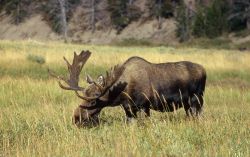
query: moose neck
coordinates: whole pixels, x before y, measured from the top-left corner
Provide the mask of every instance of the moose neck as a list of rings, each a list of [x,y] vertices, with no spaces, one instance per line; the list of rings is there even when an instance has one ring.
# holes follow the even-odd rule
[[[127,85],[127,83],[125,82],[119,82],[115,84],[109,89],[109,90],[107,94],[106,94],[104,98],[108,101],[106,101],[106,106],[115,106],[120,105],[121,97],[122,92],[124,91]]]

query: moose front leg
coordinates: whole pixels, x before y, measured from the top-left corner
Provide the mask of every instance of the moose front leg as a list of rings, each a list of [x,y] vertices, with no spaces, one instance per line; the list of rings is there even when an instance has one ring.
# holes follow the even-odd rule
[[[150,108],[149,107],[145,107],[143,110],[145,113],[146,114],[145,117],[150,117]]]
[[[137,115],[138,109],[132,107],[128,104],[124,105],[122,105],[123,108],[125,112],[126,116],[126,121],[127,123],[131,123],[136,117],[137,119]]]

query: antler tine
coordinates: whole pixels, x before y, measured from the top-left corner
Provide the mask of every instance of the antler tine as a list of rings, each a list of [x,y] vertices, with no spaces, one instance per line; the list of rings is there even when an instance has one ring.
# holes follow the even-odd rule
[[[84,52],[82,51],[78,56],[76,52],[74,52],[74,56],[72,64],[73,65],[77,64],[77,62],[80,62],[78,61],[82,59],[81,54]]]
[[[56,75],[52,70],[48,69],[48,71],[49,75],[60,80],[67,81],[66,78],[59,76]]]
[[[68,60],[64,57],[63,58],[66,63],[68,67],[71,66],[71,65]]]
[[[72,90],[72,88],[64,86],[61,82],[60,80],[64,80],[62,81],[67,82],[67,79],[64,78],[60,76],[57,76],[54,72],[49,69],[48,68],[48,72],[50,75],[51,76],[58,79],[58,83],[61,88],[67,90]]]
[[[74,57],[78,56],[77,55],[75,51],[74,52]],[[81,54],[83,52],[82,50]],[[79,55],[80,55],[80,54],[79,53]]]

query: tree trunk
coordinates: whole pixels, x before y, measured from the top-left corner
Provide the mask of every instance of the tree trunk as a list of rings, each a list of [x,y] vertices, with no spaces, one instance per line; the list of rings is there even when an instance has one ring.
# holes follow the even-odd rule
[[[60,4],[61,16],[61,22],[62,30],[64,37],[65,42],[67,42],[67,37],[68,39],[67,32],[67,26],[66,11],[66,5],[65,0],[58,0],[59,4]]]
[[[160,16],[158,16],[158,29],[161,29],[162,27],[162,17]]]
[[[161,29],[162,25],[162,19],[161,15],[162,9],[162,0],[159,0],[158,5],[158,9],[159,13],[158,18],[158,29]]]
[[[15,21],[15,22],[17,26],[20,22],[20,2],[18,2],[17,7],[17,11]]]
[[[247,22],[247,29],[250,30],[250,17],[248,17]]]
[[[184,41],[187,41],[189,37],[189,9],[190,8],[186,7],[186,13],[185,11],[186,20],[185,24],[186,26],[184,36]]]
[[[131,5],[132,5],[132,4],[134,0],[129,0],[129,3],[127,4]]]
[[[95,31],[95,17],[96,19],[95,14],[96,13],[95,6],[96,5],[95,2],[96,4],[95,0],[92,0],[92,5],[91,3],[92,7],[92,12],[91,21],[91,25],[92,33],[96,32]]]

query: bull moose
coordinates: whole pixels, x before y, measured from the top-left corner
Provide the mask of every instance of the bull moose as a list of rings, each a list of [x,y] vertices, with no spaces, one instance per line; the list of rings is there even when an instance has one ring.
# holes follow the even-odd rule
[[[92,53],[89,51],[83,51],[78,55],[74,53],[73,63],[71,65],[64,56],[69,72],[69,78],[58,76],[53,72],[49,70],[50,75],[58,79],[59,86],[63,89],[68,90],[73,90],[80,99],[84,100],[74,111],[72,120],[78,127],[93,124],[98,124],[99,120],[99,114],[104,107],[121,105],[125,112],[128,121],[129,121],[137,117],[137,111],[144,111],[146,116],[150,117],[150,109],[162,112],[172,112],[182,107],[184,107],[187,116],[197,117],[202,113],[203,105],[203,97],[206,81],[206,71],[201,65],[187,61],[161,63],[157,64],[151,63],[139,57],[132,57],[125,61],[123,64],[115,66],[105,73],[107,75],[101,75],[95,80],[88,75],[86,80],[89,86],[85,88],[79,86],[79,76],[82,68]]]

